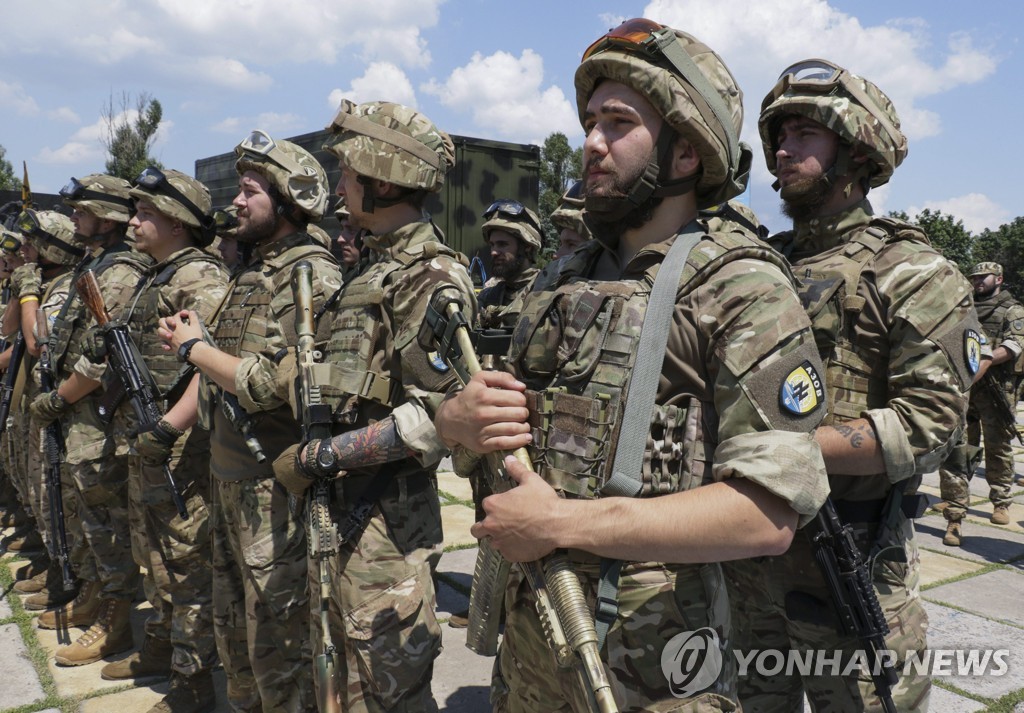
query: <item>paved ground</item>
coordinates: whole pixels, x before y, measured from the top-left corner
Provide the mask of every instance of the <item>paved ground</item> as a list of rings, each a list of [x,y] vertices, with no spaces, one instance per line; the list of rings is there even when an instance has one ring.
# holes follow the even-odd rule
[[[973,500],[962,549],[943,547],[944,519],[933,511],[917,523],[922,553],[922,589],[931,622],[929,636],[932,649],[967,649],[972,647],[1009,650],[1007,671],[1003,676],[939,677],[930,710],[939,713],[965,713],[984,710],[1024,713],[1024,487],[1015,487],[1015,503],[1011,509],[1011,526],[999,527],[987,523],[991,508],[983,476],[972,481]],[[24,610],[10,588],[17,558],[0,553],[5,566],[0,569],[0,712],[128,713],[145,712],[166,693],[166,683],[135,686],[104,681],[99,677],[100,664],[68,669],[54,666],[52,656],[59,644],[56,633],[37,629],[32,614]],[[440,474],[446,547],[439,569],[439,615],[443,620],[466,606],[476,550],[468,530],[473,518],[468,484],[451,473]],[[464,632],[444,626],[444,651],[435,667],[434,688],[442,712],[483,713],[488,710],[487,689],[492,659],[480,657],[466,649]],[[137,641],[141,641],[147,606],[138,605],[133,614]],[[939,480],[934,475],[927,478],[923,491],[937,497]],[[217,671],[219,711],[225,711],[223,674]]]

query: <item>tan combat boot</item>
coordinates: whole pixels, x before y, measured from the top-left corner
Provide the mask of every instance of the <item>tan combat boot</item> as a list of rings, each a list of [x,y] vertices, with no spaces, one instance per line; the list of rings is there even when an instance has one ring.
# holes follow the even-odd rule
[[[947,529],[942,541],[944,545],[955,547],[961,546],[962,538],[960,521],[951,521],[947,523]]]
[[[46,586],[48,574],[45,570],[28,579],[16,581],[13,586],[13,591],[24,594],[32,594],[43,590]]]
[[[216,706],[215,694],[212,675],[209,669],[204,669],[191,676],[185,676],[177,672],[173,674],[171,684],[167,695],[159,702],[149,709],[148,713],[212,713]]]
[[[127,680],[156,677],[167,678],[171,676],[171,667],[173,648],[169,640],[146,635],[141,651],[134,652],[123,660],[108,664],[101,670],[101,677],[105,680]]]
[[[41,573],[45,573],[49,567],[50,559],[47,555],[31,559],[16,570],[15,571],[15,580],[19,581],[30,579]]]
[[[1010,524],[1009,509],[1008,505],[1001,505],[995,507],[992,515],[990,519],[991,523],[999,525],[1006,525]]]
[[[106,656],[124,652],[134,647],[133,638],[129,617],[132,604],[131,600],[119,599],[105,599],[100,602],[98,615],[95,622],[79,639],[69,646],[56,650],[55,659],[57,664],[63,666],[79,666],[95,662]]]
[[[37,529],[31,529],[18,534],[13,535],[6,540],[5,547],[8,552],[37,552],[45,549],[41,536]]]
[[[37,626],[41,629],[53,629],[77,626],[91,626],[96,620],[100,607],[99,594],[102,588],[98,581],[86,581],[82,583],[78,594],[73,601],[60,607],[46,611],[37,620]]]

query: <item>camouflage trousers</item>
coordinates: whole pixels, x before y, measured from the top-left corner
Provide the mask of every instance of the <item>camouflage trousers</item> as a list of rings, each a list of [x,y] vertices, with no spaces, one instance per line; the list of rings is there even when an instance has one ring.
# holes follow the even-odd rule
[[[989,497],[994,506],[1008,506],[1012,499],[1010,495],[1015,470],[1013,452],[1011,442],[1015,436],[1014,431],[1001,424],[995,415],[998,407],[990,396],[984,392],[972,390],[967,415],[967,439],[970,446],[980,446],[984,440],[985,476],[990,488]]]
[[[858,639],[840,634],[826,585],[814,559],[808,535],[798,532],[788,553],[778,557],[763,557],[724,563],[732,603],[734,628],[733,643],[736,658],[752,662],[738,673],[739,697],[745,713],[802,711],[804,693],[814,712],[843,713],[880,712],[882,708],[867,671],[842,675],[864,646]],[[925,674],[903,676],[904,662],[912,651],[921,657],[926,647],[927,618],[919,594],[919,555],[910,520],[902,519],[895,539],[907,553],[907,564],[878,559],[874,569],[874,586],[891,631],[884,643],[895,655],[900,679],[891,694],[900,713],[927,712],[931,683]],[[753,653],[778,650],[784,658],[792,652],[824,652],[826,659],[841,650],[841,655],[826,666],[823,675],[769,674],[756,668]],[[876,528],[855,527],[855,536],[862,552],[868,548]]]
[[[309,587],[311,595],[310,633],[316,655],[322,654],[324,645],[320,621],[320,608],[326,604],[331,637],[340,654],[337,680],[341,709],[349,713],[424,713],[438,710],[430,688],[434,660],[441,652],[441,631],[435,615],[436,596],[431,574],[441,555],[441,545],[408,551],[399,546],[379,510],[375,510],[354,548],[350,545],[343,546],[339,554],[327,558],[327,602],[322,601],[320,564],[318,560],[310,560]],[[407,520],[415,520],[417,513],[409,512]]]
[[[672,565],[625,563],[620,576],[617,617],[611,627],[601,654],[615,701],[622,712],[649,712],[685,711],[689,713],[738,710],[735,700],[735,670],[728,658],[708,687],[688,697],[676,697],[669,680],[674,671],[664,669],[662,653],[675,637],[709,627],[715,631],[721,652],[729,633],[729,609],[725,585],[719,565]],[[491,697],[495,713],[582,712],[590,710],[574,669],[559,667],[541,626],[532,589],[514,567],[506,591],[506,627],[494,668]],[[583,554],[587,562],[573,561],[573,568],[583,583],[589,610],[593,611],[600,566],[596,558]]]
[[[5,451],[6,464],[12,483],[18,494],[19,502],[27,514],[37,518],[37,508],[33,505],[38,499],[38,482],[34,483],[28,468],[29,448],[27,441],[29,428],[28,419],[25,413],[20,411],[11,415],[8,420],[8,425],[5,435],[6,446]]]
[[[213,614],[216,648],[227,676],[230,711],[250,713],[311,713],[316,710],[312,676],[312,651],[309,640],[309,599],[306,588],[307,554],[301,509],[274,478],[222,481],[214,476],[212,522],[213,576]]]
[[[980,462],[982,449],[968,444],[965,431],[939,469],[940,485],[940,495],[946,504],[943,514],[948,522],[960,522],[966,515],[970,501],[969,483]]]
[[[183,521],[172,500],[162,465],[146,464],[139,456],[131,456],[129,499],[132,528],[132,548],[135,561],[146,570],[145,589],[154,612],[145,624],[147,637],[170,642],[173,647],[172,669],[187,676],[212,667],[216,661],[213,627],[211,544],[209,522],[210,482],[208,437],[201,432],[196,439],[199,447],[193,447],[188,435],[180,439],[169,462],[177,486],[182,493],[189,516]]]
[[[51,556],[56,557],[58,544],[56,534],[53,530],[50,513],[51,512],[49,470],[42,451],[42,430],[32,423],[29,429],[27,438],[28,448],[28,472],[37,485],[37,495],[33,502],[33,509],[38,525]],[[65,466],[61,465],[60,506],[63,517],[66,543],[70,554],[77,550],[83,560],[76,565],[72,556],[72,568],[76,576],[81,576],[84,568],[86,577],[92,581],[96,579],[95,562],[84,547],[81,522],[78,512],[78,501],[75,487],[71,479],[62,476]]]
[[[133,559],[128,508],[128,464],[127,445],[116,426],[106,426],[100,422],[92,398],[88,397],[74,404],[64,422],[67,457],[62,477],[73,483],[76,494],[78,516],[81,520],[82,540],[95,564],[95,575],[101,586],[100,599],[134,599],[138,590],[139,568]],[[85,554],[76,548],[75,563],[84,563]],[[78,574],[80,578],[87,579],[87,564]]]

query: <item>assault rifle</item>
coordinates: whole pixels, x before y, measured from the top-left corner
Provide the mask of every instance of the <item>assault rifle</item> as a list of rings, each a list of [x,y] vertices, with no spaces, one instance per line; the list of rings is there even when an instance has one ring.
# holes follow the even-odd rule
[[[898,713],[892,697],[892,687],[899,681],[892,662],[885,653],[886,647],[884,638],[890,631],[872,583],[868,565],[854,541],[852,527],[842,522],[831,499],[827,499],[816,517],[817,532],[812,536],[815,558],[827,584],[842,633],[857,637],[866,647],[870,675],[885,713]]]
[[[307,500],[307,538],[310,558],[318,562],[320,591],[320,623],[323,652],[316,657],[315,673],[317,677],[318,709],[326,713],[341,713],[336,678],[340,665],[339,654],[330,633],[329,614],[331,580],[327,558],[339,552],[341,544],[338,529],[332,519],[330,511],[331,490],[330,479],[318,478],[312,486],[312,497]],[[322,357],[315,347],[315,326],[313,304],[312,265],[305,259],[296,264],[292,271],[291,286],[295,308],[295,328],[297,336],[296,356],[298,371],[296,388],[302,427],[303,443],[331,438],[331,407],[323,401],[321,390],[324,375],[318,360]]]
[[[600,656],[597,633],[580,584],[564,553],[556,551],[539,561],[518,564],[537,601],[538,616],[559,666],[574,669],[591,711],[616,713],[618,709]],[[478,654],[490,656],[496,653],[497,630],[505,583],[510,565],[486,539],[480,541],[472,585],[466,646]],[[474,349],[468,324],[457,299],[440,292],[432,296],[419,337],[421,346],[435,349],[464,386],[482,367]],[[487,465],[484,469],[493,493],[507,492],[514,484],[504,469],[501,452],[486,455]],[[524,465],[533,468],[527,449],[521,447],[511,454]]]
[[[1015,436],[1020,443],[1024,446],[1024,440],[1017,428],[1015,411],[1006,393],[997,381],[987,372],[980,380],[971,385],[971,389],[976,389],[980,392],[987,394],[996,405],[995,414],[1001,426],[1005,428],[1006,432]]]
[[[49,512],[51,527],[51,556],[60,565],[64,589],[68,590],[74,587],[74,576],[71,569],[63,509],[61,474],[61,461],[65,448],[62,427],[58,418],[42,429],[42,441],[48,496]],[[41,391],[48,394],[57,388],[48,346],[49,331],[49,323],[44,311],[40,307],[37,311],[36,326],[40,348],[40,355],[38,360]]]
[[[0,435],[6,431],[17,381],[21,368],[26,346],[23,334],[20,329],[15,336],[11,351],[9,365],[0,384]]]
[[[113,370],[122,386],[135,414],[140,432],[153,429],[164,416],[158,388],[125,324],[115,324],[110,320],[95,274],[92,270],[87,270],[76,280],[76,287],[83,301],[103,331],[103,337],[108,357],[108,366]],[[161,466],[176,509],[183,520],[189,519],[189,514],[181,492],[174,479],[168,461]]]

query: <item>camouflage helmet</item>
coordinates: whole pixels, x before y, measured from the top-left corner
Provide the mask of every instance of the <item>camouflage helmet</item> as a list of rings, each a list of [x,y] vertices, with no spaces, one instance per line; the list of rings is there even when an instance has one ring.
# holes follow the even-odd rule
[[[988,261],[976,264],[969,273],[969,277],[985,275],[993,275],[999,277],[1003,276],[1003,266],[996,262]]]
[[[40,256],[53,263],[64,265],[75,265],[85,256],[85,251],[80,247],[73,244],[74,224],[68,216],[52,210],[40,211],[27,209],[19,217],[18,226],[22,234],[28,241],[39,252]]]
[[[209,245],[215,234],[214,219],[211,212],[212,202],[209,191],[203,183],[181,172],[169,169],[165,170],[149,167],[141,173],[129,194],[134,200],[143,200],[152,203],[159,212],[190,227],[201,247]]]
[[[454,145],[448,134],[438,128],[424,115],[406,106],[388,102],[373,102],[357,105],[347,100],[342,103],[336,116],[327,128],[331,135],[324,147],[360,176],[389,182],[409,189],[436,192],[442,188],[447,173],[455,163]]]
[[[783,118],[796,115],[813,120],[837,134],[844,143],[850,146],[850,151],[841,153],[836,164],[848,159],[850,153],[866,157],[865,169],[869,174],[869,187],[877,187],[886,183],[907,155],[907,140],[900,128],[900,120],[891,101],[875,84],[825,60],[811,58],[792,65],[783,72],[775,86],[763,100],[758,125],[768,170],[774,175],[777,170],[776,159],[778,130]],[[835,170],[837,175],[845,175],[848,169],[842,165]]]
[[[307,226],[306,232],[313,240],[317,244],[326,249],[330,250],[332,244],[332,240],[329,234],[324,230],[318,226],[314,225]]]
[[[99,218],[127,224],[130,219],[133,206],[129,193],[131,186],[128,181],[121,178],[104,174],[90,174],[80,179],[73,178],[59,191],[66,205],[89,213]]]
[[[502,199],[493,202],[484,213],[485,222],[482,226],[483,238],[488,240],[492,230],[503,230],[515,236],[528,246],[528,253],[532,258],[542,247],[542,232],[539,218],[535,212],[515,200],[509,199]]]
[[[700,211],[700,217],[706,221],[709,232],[730,232],[736,230],[740,230],[753,233],[763,240],[768,237],[768,228],[762,224],[752,209],[745,204],[737,200],[731,200],[725,203]]]
[[[265,177],[283,199],[303,214],[309,222],[320,222],[327,208],[329,193],[326,171],[309,151],[289,141],[273,139],[263,131],[254,130],[236,146],[235,152],[238,157],[234,166],[239,176],[251,170]]]
[[[742,93],[729,69],[717,54],[693,36],[642,18],[627,21],[598,40],[587,49],[575,75],[576,99],[580,122],[584,124],[588,101],[598,84],[605,79],[626,85],[646,98],[663,118],[667,126],[693,145],[701,159],[702,168],[695,185],[698,208],[723,202],[743,192],[748,178],[752,156],[750,148],[739,140],[743,114]],[[674,133],[662,131],[658,139],[654,164],[670,151]],[[651,185],[649,195],[672,195],[671,190],[659,176],[657,186]],[[632,202],[639,204],[646,197],[640,196]]]
[[[216,209],[213,213],[213,217],[216,235],[221,238],[235,239],[238,226],[237,207],[232,204]]]

